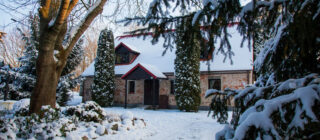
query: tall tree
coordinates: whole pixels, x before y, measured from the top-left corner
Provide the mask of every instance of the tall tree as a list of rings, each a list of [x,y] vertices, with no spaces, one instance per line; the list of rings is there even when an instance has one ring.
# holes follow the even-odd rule
[[[99,15],[103,11],[103,7],[107,0],[99,0],[94,3],[93,6],[88,9],[87,13],[80,22],[78,26],[75,26],[71,31],[69,42],[63,45],[63,41],[66,35],[67,31],[67,25],[69,16],[71,12],[78,2],[78,0],[60,0],[56,1],[48,0],[41,0],[40,3],[39,13],[40,21],[40,28],[39,51],[36,66],[37,81],[31,97],[30,106],[30,113],[40,113],[41,106],[45,105],[49,105],[54,108],[56,101],[56,88],[61,74],[63,69],[67,62],[67,58],[78,40],[81,36],[86,30],[97,15]]]
[[[93,100],[97,102],[99,105],[104,106],[110,106],[114,103],[113,102],[115,87],[115,74],[114,70],[115,64],[114,40],[113,34],[111,30],[105,29],[101,31],[99,39],[98,44],[97,56],[95,60],[95,68],[94,79],[92,87],[92,96]]]
[[[180,110],[188,111],[198,111],[198,107],[200,106],[201,100],[200,95],[201,91],[200,86],[200,45],[201,35],[198,29],[198,33],[196,29],[200,26],[193,26],[189,19],[184,20],[182,19],[179,23],[176,31],[177,33],[176,43],[176,47],[175,72],[175,96],[177,105]]]
[[[198,5],[197,1],[179,0],[174,1],[166,0],[154,0],[150,5],[149,11],[146,17],[129,18],[123,21],[127,23],[133,22],[147,26],[147,28],[134,31],[131,33],[144,33],[150,31],[155,33],[153,41],[157,41],[160,36],[166,39],[164,46],[169,48],[172,38],[179,38],[168,33],[172,28],[178,27],[180,19],[192,18],[192,25],[201,24],[202,35],[208,38],[208,46],[215,47],[217,51],[232,59],[233,54],[238,52],[232,52],[228,38],[230,36],[227,29],[229,24],[234,22],[238,23],[238,32],[242,35],[243,39],[242,46],[246,40],[249,47],[253,44],[261,45],[261,50],[254,63],[255,69],[260,77],[254,86],[239,91],[226,90],[225,93],[229,96],[235,95],[235,108],[233,114],[233,118],[230,125],[226,126],[222,132],[217,134],[216,139],[289,139],[293,138],[304,139],[311,139],[319,137],[319,118],[320,120],[319,107],[320,103],[319,96],[319,82],[320,64],[320,1],[316,0],[302,0],[298,1],[282,0],[270,0],[266,1],[258,0],[252,0],[244,5],[240,5],[240,0],[204,0],[198,11],[194,6]],[[227,117],[225,107],[212,107],[214,110],[214,116],[218,116],[221,122],[225,122]],[[214,97],[211,105],[224,105],[227,101],[219,97]],[[174,16],[168,14],[173,9],[182,11],[182,15]],[[214,46],[214,42],[220,38],[220,46]],[[216,103],[221,100],[225,103]],[[295,80],[290,78],[301,78]]]

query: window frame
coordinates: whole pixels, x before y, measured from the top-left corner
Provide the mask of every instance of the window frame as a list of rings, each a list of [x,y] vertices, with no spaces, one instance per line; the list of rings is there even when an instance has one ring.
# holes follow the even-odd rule
[[[128,80],[128,94],[134,94],[136,89],[136,87],[135,80]],[[131,84],[133,83],[133,86],[133,87],[130,86],[132,86]],[[133,92],[132,89],[132,88],[133,88]]]
[[[174,89],[175,80],[173,79],[171,79],[170,82],[170,95],[174,95],[175,94]]]
[[[215,77],[213,78],[208,78],[208,89],[210,89],[222,90],[222,81],[220,77]],[[219,81],[219,85],[220,89],[213,88],[215,87],[215,83],[213,83],[212,87],[213,85],[212,89],[210,86],[210,81]]]
[[[116,53],[115,64],[125,64],[130,63],[130,52],[128,53]]]

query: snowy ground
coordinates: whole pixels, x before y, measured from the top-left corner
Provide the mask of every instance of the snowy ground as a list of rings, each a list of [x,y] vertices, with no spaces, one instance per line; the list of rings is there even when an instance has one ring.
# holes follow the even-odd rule
[[[181,112],[178,110],[146,110],[142,108],[137,108],[125,109],[122,107],[113,107],[111,108],[104,108],[107,114],[132,114],[134,117],[141,118],[145,121],[147,127],[138,127],[139,125],[135,127],[131,127],[127,130],[122,130],[122,128],[118,128],[121,129],[115,133],[100,136],[95,133],[98,129],[92,126],[88,127],[81,126],[75,131],[67,135],[67,140],[74,140],[78,139],[83,136],[90,138],[94,137],[99,140],[106,140],[104,139],[113,140],[215,140],[215,134],[223,128],[223,126],[210,117],[208,117],[208,111],[200,111],[196,113],[192,112]],[[77,105],[81,103],[81,96],[77,93],[73,91],[71,101],[67,102],[69,106]],[[55,140],[65,139],[66,138],[60,137],[56,137]],[[29,99],[22,100],[20,101],[28,101],[29,103]],[[25,105],[19,102],[16,104]],[[20,108],[16,106],[15,108]]]
[[[105,108],[106,112],[122,114],[128,111],[132,112],[136,117],[143,118],[148,126],[143,129],[138,129],[133,132],[129,134],[120,135],[116,135],[112,137],[118,140],[125,139],[131,139],[154,140],[194,140],[192,139],[199,140],[215,140],[215,133],[222,129],[223,125],[220,124],[210,117],[207,116],[208,111],[200,111],[197,113],[193,113],[181,112],[177,110],[146,110],[139,108],[130,109],[126,109],[118,107],[111,108]]]
[[[97,139],[124,140],[186,140],[215,140],[215,134],[223,128],[223,125],[220,124],[215,120],[207,116],[208,111],[200,111],[196,113],[186,112],[181,112],[178,110],[145,110],[142,108],[125,109],[121,107],[114,107],[110,108],[105,108],[107,113],[123,114],[129,111],[136,117],[144,119],[147,125],[146,128],[141,129],[137,129],[130,131],[124,132],[120,134],[111,135],[107,135]],[[81,103],[81,96],[79,96],[77,92],[72,93],[73,97],[68,103],[68,105],[76,105]],[[231,118],[231,113],[228,118]]]

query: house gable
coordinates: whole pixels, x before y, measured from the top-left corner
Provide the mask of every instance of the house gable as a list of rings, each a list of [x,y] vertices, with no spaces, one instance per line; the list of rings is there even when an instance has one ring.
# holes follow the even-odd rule
[[[128,65],[134,62],[137,57],[138,57],[140,53],[135,49],[133,47],[129,47],[129,46],[121,42],[115,49],[116,58],[115,63],[117,65]]]
[[[125,74],[121,77],[122,79],[131,80],[150,79],[156,79],[165,78],[167,77],[156,68],[153,66],[152,66],[145,64],[141,64],[139,63]]]

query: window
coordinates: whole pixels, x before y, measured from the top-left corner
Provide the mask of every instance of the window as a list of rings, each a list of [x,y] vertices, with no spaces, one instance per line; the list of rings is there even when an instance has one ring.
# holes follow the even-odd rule
[[[170,86],[171,84],[170,90],[170,94],[174,94],[174,83],[175,85],[174,80],[170,80]]]
[[[216,78],[212,79],[208,79],[208,85],[209,83],[208,88],[209,89],[214,89],[221,90],[221,79],[219,78]]]
[[[129,94],[134,94],[135,92],[135,81],[129,81]]]
[[[116,56],[116,62],[114,63],[118,64],[122,64],[129,63],[129,53],[117,53]]]

